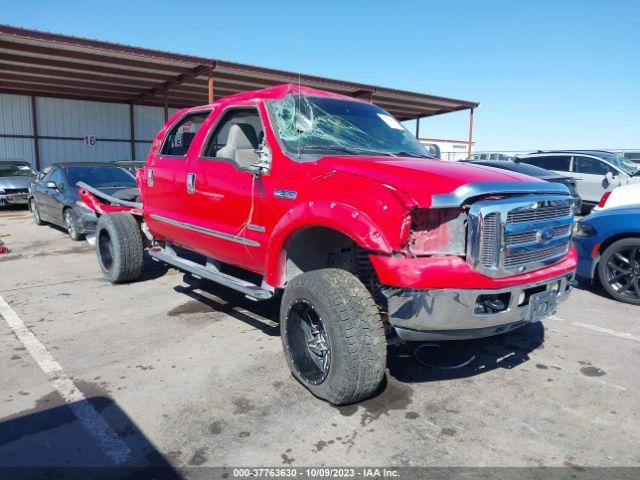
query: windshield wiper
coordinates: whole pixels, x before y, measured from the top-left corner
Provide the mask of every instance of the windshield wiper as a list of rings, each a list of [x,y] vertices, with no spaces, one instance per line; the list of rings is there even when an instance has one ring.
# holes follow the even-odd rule
[[[417,158],[433,158],[427,155],[423,155],[415,153],[404,151],[400,151],[396,152],[393,152],[393,155],[410,157]]]

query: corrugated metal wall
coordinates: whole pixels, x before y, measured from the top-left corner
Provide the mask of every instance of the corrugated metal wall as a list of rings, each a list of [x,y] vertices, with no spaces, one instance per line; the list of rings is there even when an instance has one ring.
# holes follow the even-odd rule
[[[54,98],[36,97],[36,105],[38,132],[39,142],[40,169],[55,162],[131,160],[131,147],[129,105],[121,104]],[[30,96],[0,94],[0,158],[22,158],[35,165],[35,145],[33,137],[32,104]],[[134,106],[135,160],[145,161],[152,140],[165,121],[162,107]],[[88,141],[84,137],[94,137],[96,142]],[[169,116],[173,115],[177,109],[169,109]]]
[[[0,134],[15,135],[33,135],[31,111],[31,99],[27,96],[0,94]],[[0,137],[0,158],[12,158],[25,159],[33,164],[35,161],[35,153],[33,140],[28,138],[6,138]]]

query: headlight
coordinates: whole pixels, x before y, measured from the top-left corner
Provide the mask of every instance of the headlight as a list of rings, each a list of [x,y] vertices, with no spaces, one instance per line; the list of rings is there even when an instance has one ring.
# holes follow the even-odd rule
[[[573,233],[574,237],[591,237],[596,235],[597,233],[596,229],[590,225],[580,221],[575,223]]]
[[[466,215],[459,208],[450,208],[446,209],[421,209],[413,210],[410,216],[411,224],[407,242],[407,248],[411,254],[418,256],[429,255],[452,255],[463,256],[465,252],[465,231]]]

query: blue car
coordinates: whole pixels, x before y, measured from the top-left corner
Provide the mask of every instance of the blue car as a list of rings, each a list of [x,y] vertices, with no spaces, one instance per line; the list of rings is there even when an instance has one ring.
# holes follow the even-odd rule
[[[580,278],[592,280],[597,276],[606,292],[616,300],[640,306],[640,205],[635,205],[604,210],[590,215],[577,222],[574,233],[574,242],[579,256],[577,274]]]

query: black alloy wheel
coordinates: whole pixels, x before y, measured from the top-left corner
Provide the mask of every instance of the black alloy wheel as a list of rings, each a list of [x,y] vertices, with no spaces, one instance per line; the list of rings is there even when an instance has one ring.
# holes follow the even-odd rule
[[[603,288],[615,299],[624,302],[640,305],[640,239],[636,238],[627,238],[615,242],[606,249],[601,258],[598,272]]]
[[[288,336],[288,347],[292,362],[298,374],[307,382],[313,385],[319,385],[325,380],[329,372],[331,364],[331,343],[321,317],[312,303],[306,299],[300,298],[292,303],[287,314]]]

